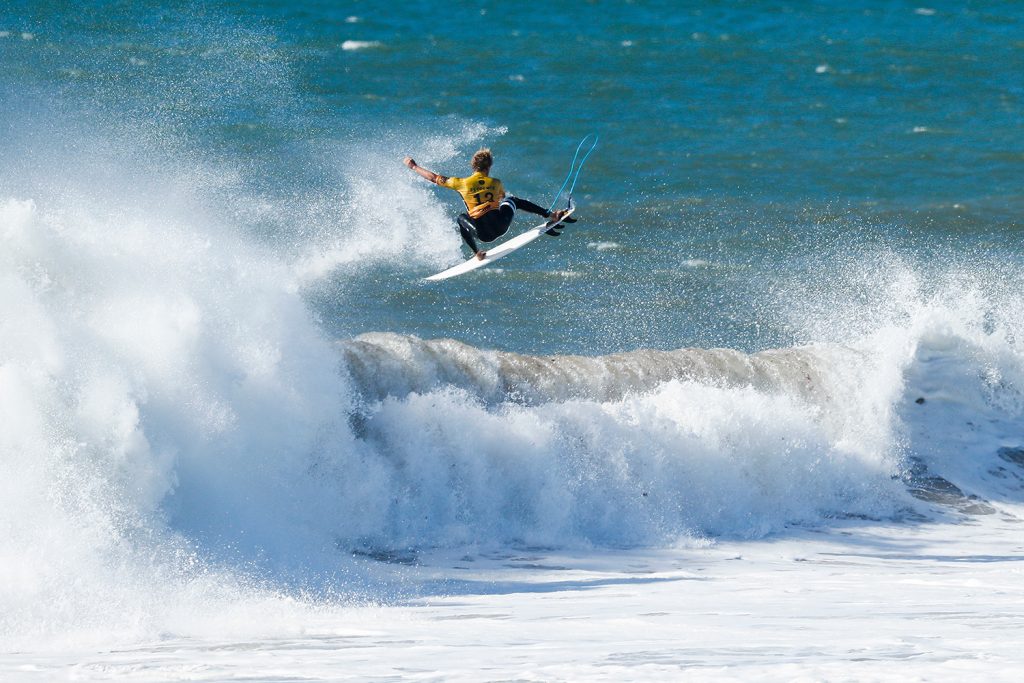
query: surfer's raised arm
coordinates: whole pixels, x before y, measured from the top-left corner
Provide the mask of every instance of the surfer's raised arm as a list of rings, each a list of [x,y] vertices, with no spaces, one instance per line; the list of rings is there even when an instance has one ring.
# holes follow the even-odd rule
[[[447,178],[421,167],[410,157],[406,157],[404,160],[405,165],[412,170],[425,179],[433,183],[441,185],[444,184]]]

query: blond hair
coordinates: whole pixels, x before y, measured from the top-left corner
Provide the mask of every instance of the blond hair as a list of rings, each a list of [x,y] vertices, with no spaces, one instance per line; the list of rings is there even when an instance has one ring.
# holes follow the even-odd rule
[[[472,156],[471,165],[473,170],[483,173],[487,173],[493,164],[493,156],[489,148],[481,148]]]

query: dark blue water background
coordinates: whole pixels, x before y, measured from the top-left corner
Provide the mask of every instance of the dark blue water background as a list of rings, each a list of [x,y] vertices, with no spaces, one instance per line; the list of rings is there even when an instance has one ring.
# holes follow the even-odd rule
[[[934,279],[949,272],[1019,264],[1024,160],[1024,7],[1013,3],[557,2],[518,6],[495,2],[410,3],[332,2],[78,3],[14,1],[0,8],[0,131],[5,131],[5,194],[35,196],[40,186],[95,176],[98,162],[135,167],[138,185],[159,184],[162,166],[215,168],[238,179],[232,186],[212,188],[200,202],[275,251],[296,255],[311,239],[352,229],[339,215],[354,163],[400,168],[402,154],[422,154],[422,140],[451,138],[465,159],[481,144],[496,151],[495,173],[519,193],[546,204],[562,180],[578,140],[591,131],[602,137],[576,190],[583,220],[558,242],[545,240],[504,262],[502,271],[425,288],[419,280],[436,268],[395,255],[360,268],[345,267],[306,287],[308,299],[332,337],[381,329],[520,351],[598,353],[644,347],[725,346],[751,350],[814,340],[790,312],[794,299],[826,292],[836,306],[865,293],[893,259]],[[468,170],[460,157],[435,170],[454,175]],[[455,215],[458,199],[437,191],[435,201]],[[489,131],[467,140],[460,132],[475,124]],[[343,49],[346,40],[373,43],[361,49]],[[382,201],[407,202],[407,194],[383,195]]]

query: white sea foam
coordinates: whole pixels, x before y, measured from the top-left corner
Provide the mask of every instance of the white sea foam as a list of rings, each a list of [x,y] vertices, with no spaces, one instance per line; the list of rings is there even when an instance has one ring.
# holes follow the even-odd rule
[[[308,537],[314,516],[347,515],[309,473],[312,466],[324,471],[359,453],[345,425],[348,392],[343,378],[330,371],[337,359],[312,322],[303,302],[287,289],[287,269],[271,257],[195,214],[188,218],[166,205],[162,216],[127,205],[115,197],[82,201],[73,196],[41,195],[36,201],[8,198],[0,201],[0,232],[4,237],[0,284],[0,468],[3,586],[0,590],[0,643],[60,646],[69,638],[147,637],[178,622],[180,615],[213,615],[243,614],[264,599],[258,586],[209,562],[224,547],[229,555],[253,558],[251,550],[283,558],[301,547],[330,547],[332,536]],[[243,591],[254,599],[248,606],[236,599]],[[265,606],[281,601],[268,591]]]
[[[351,51],[368,49],[381,47],[383,43],[377,41],[345,40],[341,45],[341,49],[347,51]]]

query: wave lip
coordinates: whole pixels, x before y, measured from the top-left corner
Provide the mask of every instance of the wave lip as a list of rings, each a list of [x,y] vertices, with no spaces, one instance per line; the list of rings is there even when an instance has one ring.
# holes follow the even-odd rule
[[[817,404],[828,400],[823,374],[827,369],[821,351],[811,347],[767,350],[749,355],[736,350],[687,348],[668,351],[647,349],[598,356],[566,355],[532,355],[481,349],[450,339],[425,340],[414,336],[374,331],[339,343],[349,372],[364,400],[381,400],[386,397],[428,392],[444,386],[456,386],[491,404],[507,401],[530,405],[576,399],[604,402],[620,400],[628,394],[651,392],[667,381],[682,380],[727,387],[748,386],[760,391],[788,393]],[[858,356],[854,351],[830,347],[827,356],[843,355]]]

